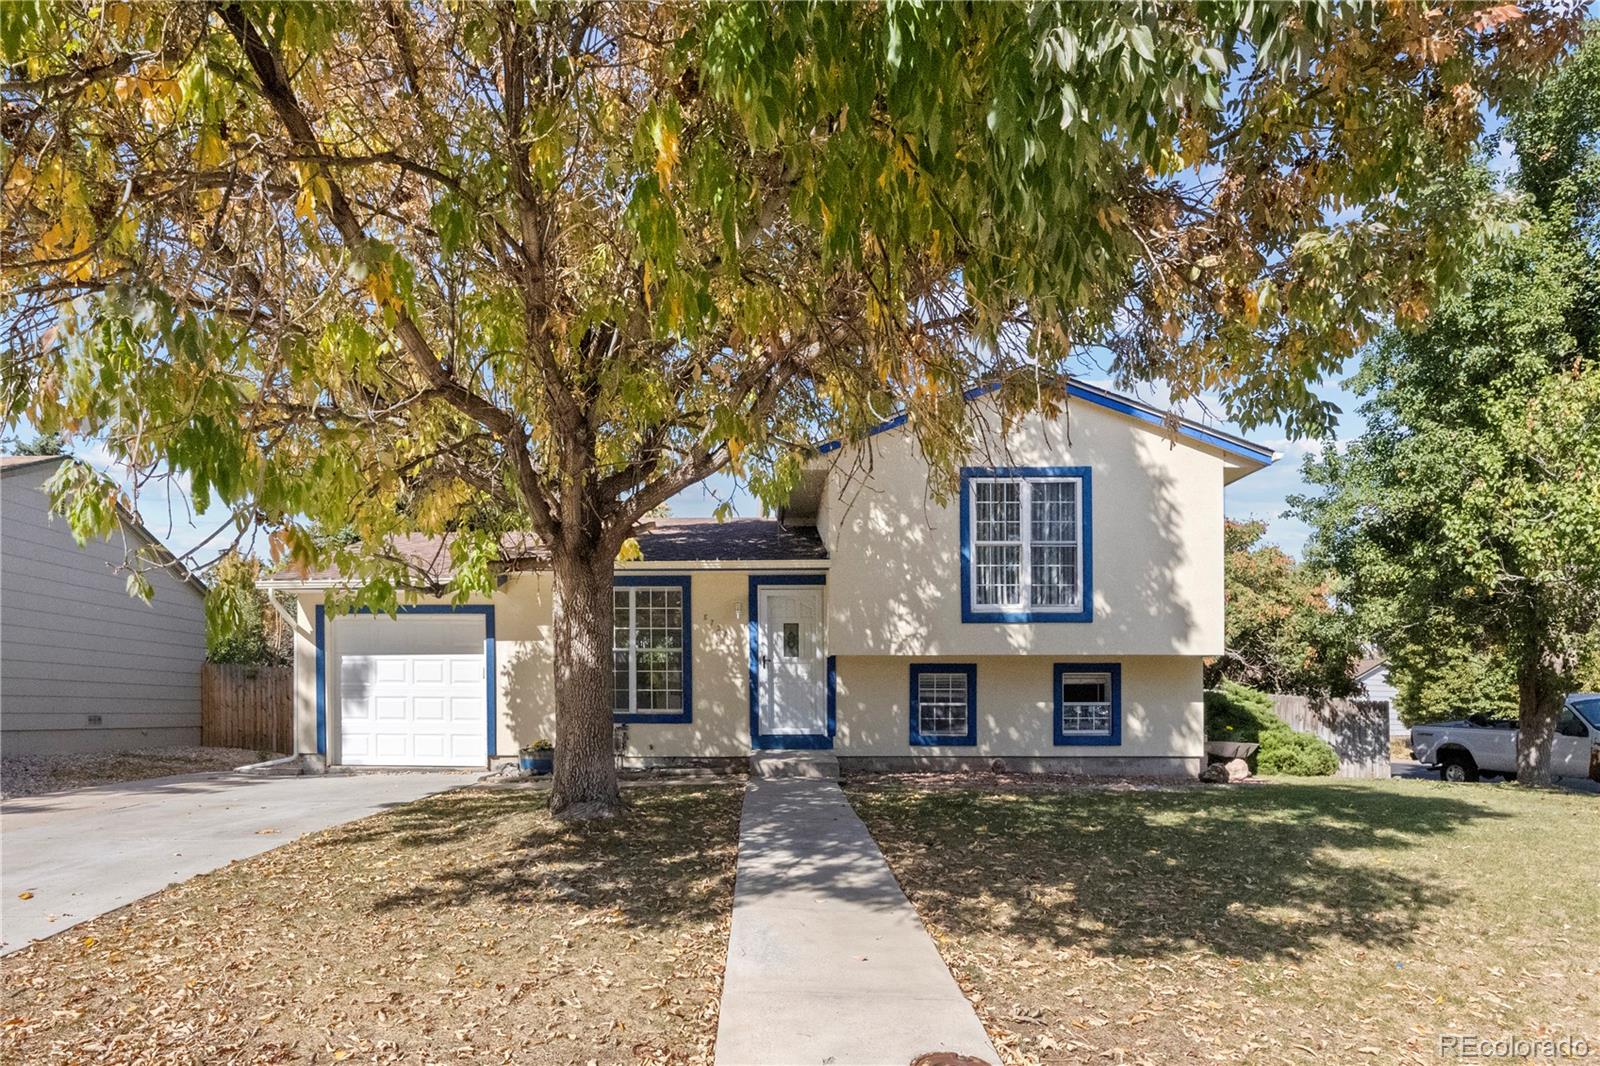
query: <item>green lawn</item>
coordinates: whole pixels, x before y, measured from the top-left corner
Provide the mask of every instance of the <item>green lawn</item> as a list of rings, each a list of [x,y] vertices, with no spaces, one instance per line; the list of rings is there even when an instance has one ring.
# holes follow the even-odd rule
[[[974,789],[885,777],[852,783],[848,791],[1008,1062],[1128,1061],[1438,1062],[1438,1034],[1579,1036],[1600,1054],[1600,801],[1592,796],[1425,782],[1277,782],[1245,787],[1134,791]]]
[[[710,1061],[730,915],[742,782],[627,789],[632,811],[618,820],[561,827],[546,814],[544,791],[477,788],[448,793],[300,840],[193,880],[24,949],[2,961],[5,1003],[0,1008],[0,1061],[8,1063],[137,1062],[230,1063],[685,1063]]]

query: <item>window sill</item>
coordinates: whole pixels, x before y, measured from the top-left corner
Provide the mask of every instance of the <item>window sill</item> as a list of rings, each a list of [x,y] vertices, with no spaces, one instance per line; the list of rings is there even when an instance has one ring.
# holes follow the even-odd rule
[[[1056,608],[1036,609],[979,609],[964,605],[962,613],[962,623],[991,623],[1004,624],[1027,623],[1085,623],[1094,621],[1092,608],[1060,609]]]
[[[692,720],[692,711],[686,710],[681,712],[613,712],[613,722],[619,724],[689,724]]]

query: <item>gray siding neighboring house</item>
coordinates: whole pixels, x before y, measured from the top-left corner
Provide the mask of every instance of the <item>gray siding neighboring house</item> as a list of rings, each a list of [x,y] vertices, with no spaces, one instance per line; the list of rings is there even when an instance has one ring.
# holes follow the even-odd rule
[[[1355,679],[1362,688],[1364,700],[1382,704],[1388,718],[1390,737],[1409,737],[1409,729],[1399,718],[1396,698],[1397,692],[1389,680],[1387,660],[1372,655],[1357,665]]]
[[[125,574],[116,572],[129,545],[160,545],[128,514],[121,535],[78,547],[64,519],[51,516],[42,486],[56,471],[63,457],[0,456],[0,749],[9,754],[93,751],[200,743],[200,674],[205,655],[204,588],[198,581],[158,569],[148,574],[156,592],[148,605],[128,595]]]

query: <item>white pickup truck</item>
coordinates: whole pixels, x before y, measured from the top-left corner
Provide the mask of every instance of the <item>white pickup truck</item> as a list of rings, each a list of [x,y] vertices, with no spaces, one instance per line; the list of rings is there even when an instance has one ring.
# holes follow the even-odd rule
[[[1498,775],[1513,780],[1517,772],[1516,746],[1518,731],[1515,722],[1474,716],[1466,720],[1422,725],[1411,729],[1411,746],[1415,760],[1438,771],[1443,781],[1473,781]],[[1593,776],[1600,781],[1600,693],[1582,693],[1569,696],[1562,710],[1552,742],[1551,771],[1554,776],[1584,778]]]

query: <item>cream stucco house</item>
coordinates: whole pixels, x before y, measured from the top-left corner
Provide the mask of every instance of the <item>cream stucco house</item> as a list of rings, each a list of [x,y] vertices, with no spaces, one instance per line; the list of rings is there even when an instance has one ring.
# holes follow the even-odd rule
[[[1004,430],[984,413],[954,499],[936,501],[915,443],[896,421],[858,443],[828,445],[777,519],[665,520],[639,537],[644,560],[619,565],[615,586],[616,721],[626,724],[626,757],[639,765],[743,759],[760,749],[831,749],[844,765],[986,767],[1191,775],[1203,768],[1202,659],[1223,650],[1223,486],[1272,462],[1270,450],[1076,382],[1067,414],[1057,421],[1029,418]],[[538,571],[513,574],[492,598],[461,607],[419,601],[396,616],[326,615],[320,603],[339,575],[271,579],[263,584],[298,604],[297,740],[300,753],[348,765],[485,765],[537,737],[554,737],[550,578]],[[400,546],[421,557],[444,558],[436,543]]]

